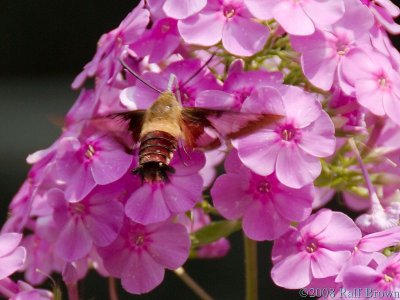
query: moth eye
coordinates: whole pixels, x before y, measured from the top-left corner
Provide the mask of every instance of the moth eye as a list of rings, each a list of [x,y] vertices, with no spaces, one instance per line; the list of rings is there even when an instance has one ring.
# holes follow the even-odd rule
[[[164,108],[165,111],[170,111],[172,107],[170,105],[166,105]]]

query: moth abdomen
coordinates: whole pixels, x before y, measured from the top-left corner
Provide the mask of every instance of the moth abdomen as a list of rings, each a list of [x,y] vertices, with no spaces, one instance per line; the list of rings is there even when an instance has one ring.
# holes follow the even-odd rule
[[[139,167],[133,171],[135,173],[139,173],[144,181],[150,182],[157,181],[165,181],[168,179],[167,172],[173,172],[174,170],[169,164],[177,148],[178,143],[176,138],[167,132],[157,130],[146,133],[140,140],[139,157]]]

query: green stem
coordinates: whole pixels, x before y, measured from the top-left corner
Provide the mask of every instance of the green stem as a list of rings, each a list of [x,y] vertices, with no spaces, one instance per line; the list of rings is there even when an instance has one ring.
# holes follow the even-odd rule
[[[207,294],[207,292],[194,281],[186,272],[182,267],[177,268],[179,269],[174,270],[174,272],[201,300],[213,300],[213,298]]]
[[[246,285],[246,300],[258,300],[258,274],[257,251],[257,242],[250,239],[249,240],[244,233],[243,237],[244,241],[245,267]]]

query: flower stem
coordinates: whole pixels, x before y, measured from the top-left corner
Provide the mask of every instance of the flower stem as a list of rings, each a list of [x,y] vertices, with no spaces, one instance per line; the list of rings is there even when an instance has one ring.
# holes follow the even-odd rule
[[[118,296],[116,283],[114,278],[113,277],[109,277],[108,280],[109,294],[110,300],[118,300]]]
[[[245,265],[246,287],[246,300],[258,300],[258,274],[257,251],[257,242],[248,238],[244,233],[243,235],[244,243]]]
[[[79,295],[78,286],[75,282],[74,284],[69,284],[67,285],[68,295],[68,299],[71,300],[79,300]]]
[[[179,269],[174,270],[174,273],[202,300],[213,300],[213,298],[207,294],[207,292],[194,281],[186,272],[182,267],[177,268]]]

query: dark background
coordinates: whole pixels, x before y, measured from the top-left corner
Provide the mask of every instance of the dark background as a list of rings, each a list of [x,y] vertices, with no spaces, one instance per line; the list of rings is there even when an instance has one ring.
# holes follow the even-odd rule
[[[60,135],[60,129],[50,121],[64,115],[77,97],[78,92],[70,90],[70,83],[92,57],[96,48],[96,43],[101,34],[115,28],[138,1],[84,0],[44,0],[28,1],[0,0],[0,224],[2,224],[7,212],[7,205],[22,183],[29,167],[25,162],[26,155],[37,150],[46,148]],[[216,299],[244,299],[243,252],[240,233],[232,237],[232,250],[226,258],[217,260],[201,260],[189,261],[185,269]],[[299,298],[297,291],[288,291],[275,286],[269,277],[271,243],[259,243],[259,267],[260,299],[294,299]],[[127,294],[120,289],[120,299],[198,299],[172,272],[167,272],[165,282],[149,294],[139,297]],[[106,280],[92,273],[87,280],[80,284],[82,299],[108,299]],[[395,37],[394,42],[398,45],[400,40]]]

